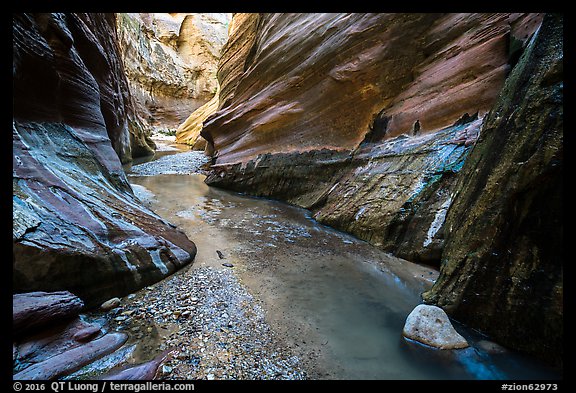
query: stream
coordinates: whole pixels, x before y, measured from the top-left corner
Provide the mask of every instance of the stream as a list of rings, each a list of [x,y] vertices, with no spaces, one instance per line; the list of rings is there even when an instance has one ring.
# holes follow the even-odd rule
[[[555,379],[561,377],[557,371],[511,351],[500,348],[491,351],[486,337],[455,322],[455,327],[472,344],[468,349],[448,351],[432,349],[403,338],[401,333],[406,317],[417,304],[421,303],[420,294],[432,285],[439,273],[435,270],[397,258],[347,234],[322,225],[312,219],[309,211],[280,202],[247,196],[207,186],[201,173],[184,174],[166,169],[165,163],[175,163],[191,154],[202,154],[177,145],[167,145],[151,161],[141,160],[125,170],[137,196],[156,213],[179,227],[197,244],[198,252],[194,263],[177,274],[182,279],[188,270],[211,268],[220,271],[232,271],[239,281],[261,305],[267,322],[285,346],[298,358],[310,379]]]

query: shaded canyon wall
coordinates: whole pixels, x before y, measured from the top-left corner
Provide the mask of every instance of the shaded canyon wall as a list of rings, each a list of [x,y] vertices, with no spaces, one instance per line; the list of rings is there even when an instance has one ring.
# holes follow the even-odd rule
[[[426,301],[440,305],[456,318],[482,330],[513,347],[539,356],[553,363],[561,364],[563,352],[563,224],[562,216],[563,166],[563,18],[559,15],[547,15],[535,39],[512,72],[484,124],[480,137],[465,163],[457,182],[454,200],[446,216],[446,245],[443,253],[441,274],[433,288],[423,296]]]
[[[113,296],[122,296],[165,277],[194,259],[196,251],[194,243],[172,225],[142,206],[133,194],[121,165],[121,159],[129,158],[133,147],[128,128],[131,101],[119,54],[114,14],[85,14],[38,13],[34,14],[13,14],[13,288],[14,292],[69,290],[82,298],[89,306]]]
[[[219,110],[205,121],[202,133],[214,158],[207,184],[260,196],[276,198],[310,209],[318,221],[348,232],[398,256],[442,267],[442,275],[426,300],[441,305],[454,316],[485,331],[504,344],[558,364],[562,339],[561,228],[561,89],[561,45],[554,33],[563,22],[550,18],[536,41],[532,40],[542,23],[543,14],[235,14],[217,74],[221,85]],[[534,71],[538,76],[531,84],[525,79]]]

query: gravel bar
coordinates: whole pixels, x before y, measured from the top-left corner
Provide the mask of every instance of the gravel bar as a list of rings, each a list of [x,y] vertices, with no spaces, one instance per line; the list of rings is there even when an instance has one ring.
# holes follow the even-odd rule
[[[135,359],[148,360],[161,351],[168,349],[174,349],[172,358],[161,367],[160,374],[162,379],[255,380],[293,380],[306,379],[306,373],[302,368],[299,361],[275,334],[265,320],[263,308],[238,280],[232,268],[216,268],[208,266],[188,269],[123,299],[122,306],[107,313],[113,329],[132,333],[130,342],[136,342]]]
[[[210,157],[208,157],[201,151],[190,151],[163,156],[158,159],[140,164],[132,167],[129,174],[140,176],[152,176],[160,174],[180,174],[185,175],[195,173],[203,173],[202,166],[210,161]]]

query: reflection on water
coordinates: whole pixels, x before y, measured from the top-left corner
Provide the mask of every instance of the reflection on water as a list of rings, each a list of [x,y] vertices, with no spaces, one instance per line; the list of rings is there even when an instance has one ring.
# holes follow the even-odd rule
[[[406,316],[420,301],[420,295],[437,273],[425,268],[394,258],[355,238],[319,224],[311,218],[308,211],[266,199],[249,197],[206,186],[202,175],[157,175],[144,177],[130,176],[130,182],[140,185],[134,191],[147,198],[153,210],[184,230],[197,245],[200,255],[213,255],[217,248],[232,258],[237,272],[250,290],[264,302],[271,321],[285,331],[287,340],[293,343],[296,350],[303,347],[314,348],[319,355],[315,362],[338,372],[328,374],[329,378],[356,379],[534,379],[559,378],[559,374],[530,360],[509,352],[502,354],[489,354],[475,347],[454,351],[435,350],[403,338],[401,334]],[[457,329],[473,344],[484,338],[457,325]],[[156,195],[152,199],[146,192]]]

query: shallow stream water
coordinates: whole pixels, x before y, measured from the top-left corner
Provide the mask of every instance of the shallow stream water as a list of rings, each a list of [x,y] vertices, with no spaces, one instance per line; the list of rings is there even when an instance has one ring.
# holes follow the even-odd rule
[[[556,371],[510,351],[490,354],[479,345],[487,338],[456,323],[457,330],[468,339],[472,346],[464,350],[444,351],[432,349],[404,339],[401,334],[406,317],[417,304],[421,303],[420,294],[432,284],[438,273],[431,269],[396,258],[346,234],[317,223],[306,210],[275,201],[246,196],[207,186],[203,175],[161,174],[145,176],[127,173],[137,195],[158,214],[181,228],[198,246],[198,254],[191,268],[229,263],[241,281],[262,304],[267,320],[306,367],[310,378],[319,379],[545,379],[561,377]],[[156,158],[176,153],[175,149],[159,154]]]

